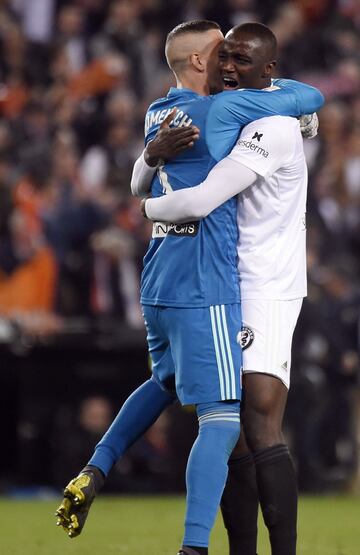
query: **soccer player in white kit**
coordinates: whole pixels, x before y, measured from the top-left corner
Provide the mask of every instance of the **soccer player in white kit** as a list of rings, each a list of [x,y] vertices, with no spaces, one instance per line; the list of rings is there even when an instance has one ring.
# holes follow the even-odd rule
[[[295,119],[275,116],[256,121],[244,128],[232,152],[212,169],[206,180],[198,186],[167,194],[163,197],[144,201],[143,209],[152,220],[174,223],[188,222],[205,217],[232,196],[239,195],[238,214],[239,240],[238,244],[239,272],[244,327],[239,337],[243,348],[244,367],[243,371],[244,393],[242,408],[243,433],[229,460],[229,473],[221,504],[224,522],[228,531],[230,555],[255,555],[256,547],[258,499],[269,532],[272,555],[292,555],[296,554],[297,482],[292,461],[282,433],[282,424],[290,380],[292,336],[306,290],[305,245],[305,219],[307,174],[299,122]],[[273,88],[270,76],[266,77],[262,66],[263,52],[257,36],[260,25],[248,23],[234,28],[226,36],[226,40],[219,52],[220,66],[226,88],[248,87],[258,89]],[[276,40],[269,29],[263,29],[271,43],[273,48]],[[170,154],[157,151],[155,158],[169,158]],[[143,189],[139,182],[139,190],[146,191],[146,182]],[[229,232],[224,224],[223,234]],[[216,145],[216,134],[212,137]],[[151,180],[151,169],[147,178]]]
[[[243,374],[255,372],[274,375],[288,388],[290,384],[291,350],[292,337],[303,299],[306,294],[306,222],[307,172],[299,123],[294,117],[273,116],[258,120],[246,126],[231,153],[213,169],[202,184],[166,195],[160,199],[146,199],[145,209],[147,217],[153,220],[179,223],[203,218],[232,196],[238,195],[238,219],[239,237],[237,250],[242,304],[243,330],[239,337],[244,353]]]
[[[251,454],[247,454],[243,438],[232,457],[241,464],[247,464],[251,456],[255,464],[257,478],[269,493],[266,499],[260,499],[265,521],[269,529],[273,553],[281,553],[287,523],[296,521],[297,499],[294,471],[281,428],[290,380],[292,337],[306,291],[306,225],[305,220],[307,185],[307,171],[299,122],[294,118],[275,116],[255,121],[244,128],[236,145],[228,156],[214,167],[202,184],[166,195],[157,199],[146,199],[145,204],[146,215],[155,221],[179,222],[192,221],[204,217],[232,196],[238,195],[238,222],[239,232],[238,251],[243,327],[239,340],[242,344],[244,384],[243,423],[246,438]],[[276,509],[278,503],[272,497],[275,492],[283,492],[286,480],[293,492],[282,505],[283,514],[279,515]],[[296,551],[296,527],[289,525],[289,541]],[[222,499],[222,509],[226,511],[226,500]],[[246,502],[241,509],[246,512]],[[279,519],[284,522],[279,528]]]

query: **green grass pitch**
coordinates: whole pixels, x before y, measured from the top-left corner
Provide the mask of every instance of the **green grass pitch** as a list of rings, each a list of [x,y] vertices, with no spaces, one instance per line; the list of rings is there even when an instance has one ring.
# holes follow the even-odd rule
[[[182,497],[104,497],[95,501],[83,533],[79,538],[69,539],[63,531],[55,526],[54,512],[57,506],[57,500],[49,501],[13,501],[0,498],[0,555],[7,555],[151,555],[175,555],[181,542],[184,501]],[[326,496],[324,497],[304,497],[300,499],[299,516],[299,555],[360,555],[360,497],[341,496],[337,497]],[[211,539],[211,555],[227,555],[227,542],[219,517]],[[258,550],[260,555],[266,555],[270,553],[263,524],[260,524],[260,533]]]

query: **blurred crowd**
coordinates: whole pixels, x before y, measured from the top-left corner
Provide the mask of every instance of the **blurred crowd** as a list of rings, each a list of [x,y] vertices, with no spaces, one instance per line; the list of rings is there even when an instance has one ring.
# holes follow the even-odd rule
[[[174,81],[165,63],[163,50],[166,33],[179,22],[203,17],[220,23],[224,33],[235,24],[256,20],[271,26],[280,44],[278,76],[300,79],[319,87],[328,101],[319,114],[320,126],[318,138],[304,142],[309,170],[308,233],[309,293],[296,336],[297,381],[310,394],[303,397],[304,411],[313,406],[319,390],[323,391],[325,430],[329,404],[339,417],[349,411],[349,389],[359,378],[360,235],[360,2],[356,0],[222,0],[0,0],[0,312],[2,323],[11,322],[35,337],[61,331],[72,318],[117,317],[134,328],[143,326],[139,306],[139,275],[149,235],[149,223],[140,215],[138,201],[130,196],[129,187],[132,165],[143,148],[143,120],[148,103],[165,94]],[[340,445],[327,456],[336,465],[343,459],[348,462],[354,454],[343,436],[350,433],[348,425],[345,432],[339,428]],[[320,425],[317,437],[324,432]],[[6,332],[1,324],[0,336]]]

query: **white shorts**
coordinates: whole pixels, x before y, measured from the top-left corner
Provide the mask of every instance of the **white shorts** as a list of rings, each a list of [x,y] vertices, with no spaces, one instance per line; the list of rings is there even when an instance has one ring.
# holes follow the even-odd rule
[[[301,308],[303,298],[291,300],[242,300],[242,318],[243,326],[238,338],[243,351],[243,373],[258,372],[272,375],[280,379],[289,390],[290,383],[291,351],[293,334]]]

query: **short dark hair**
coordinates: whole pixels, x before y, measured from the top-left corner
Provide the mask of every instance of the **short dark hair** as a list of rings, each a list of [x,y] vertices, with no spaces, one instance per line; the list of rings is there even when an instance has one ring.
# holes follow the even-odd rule
[[[235,35],[241,32],[241,33],[248,34],[260,39],[261,41],[267,45],[271,56],[276,57],[277,53],[277,41],[276,37],[269,27],[260,23],[256,22],[250,22],[242,24],[236,26],[231,30]]]
[[[185,22],[178,25],[168,33],[166,40],[166,44],[167,43],[174,38],[184,34],[191,33],[202,33],[213,29],[217,30],[221,30],[220,26],[216,22],[208,20],[193,20],[191,21]]]

